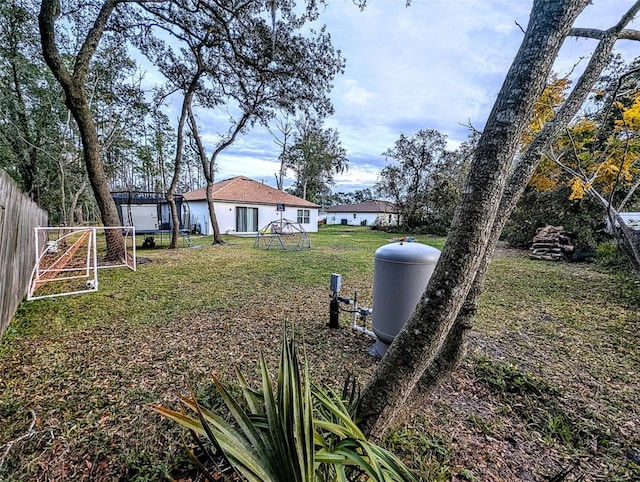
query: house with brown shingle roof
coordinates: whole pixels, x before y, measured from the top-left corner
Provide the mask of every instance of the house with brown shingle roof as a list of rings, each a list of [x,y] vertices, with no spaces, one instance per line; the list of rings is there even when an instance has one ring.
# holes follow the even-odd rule
[[[370,200],[364,202],[353,204],[338,205],[330,207],[325,210],[327,217],[327,224],[336,224],[366,226],[376,225],[380,226],[395,225],[399,225],[400,216],[395,208],[394,204],[386,201],[374,200]]]
[[[230,234],[242,234],[257,233],[259,229],[265,226],[271,221],[279,220],[281,215],[286,219],[300,223],[307,232],[317,232],[318,226],[318,205],[267,185],[242,176],[220,181],[212,186],[215,212],[220,232]],[[204,187],[184,194],[184,199],[188,202],[191,226],[200,225],[200,231],[204,234],[212,234],[213,230],[211,225],[206,198],[206,188]]]

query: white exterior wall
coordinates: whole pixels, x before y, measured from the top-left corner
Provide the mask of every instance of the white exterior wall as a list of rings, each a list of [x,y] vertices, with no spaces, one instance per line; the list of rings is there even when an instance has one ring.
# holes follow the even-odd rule
[[[212,230],[206,201],[188,201],[191,221],[191,225],[193,228],[196,224],[200,224],[202,234],[211,234]]]
[[[375,225],[377,220],[379,218],[379,224],[386,225],[392,224],[393,225],[397,224],[398,216],[394,214],[382,213],[366,213],[344,212],[337,213],[335,212],[327,212],[327,224],[339,225],[342,224],[342,219],[347,219],[347,225],[354,226],[361,226],[363,220],[366,220],[366,225],[369,226]],[[391,216],[391,222],[389,222],[389,216]]]
[[[244,204],[235,203],[215,202],[214,206],[220,232],[224,234],[231,234],[236,233],[236,207],[258,208],[258,230],[271,221],[280,220],[280,214],[274,205]],[[189,204],[191,214],[192,224],[199,223],[201,226],[202,234],[211,235],[213,231],[210,220],[206,201],[190,201]],[[317,232],[318,228],[318,208],[301,208],[286,205],[281,217],[297,222],[297,209],[309,209],[310,213],[309,224],[302,224],[303,228],[308,232]]]

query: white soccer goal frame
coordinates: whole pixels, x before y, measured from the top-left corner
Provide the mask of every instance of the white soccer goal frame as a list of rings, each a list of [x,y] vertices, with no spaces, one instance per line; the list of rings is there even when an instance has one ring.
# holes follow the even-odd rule
[[[98,277],[98,269],[105,268],[126,267],[136,272],[137,267],[135,233],[135,227],[35,227],[35,264],[32,274],[26,299],[30,301],[39,299],[94,292],[98,291],[99,286]],[[124,257],[122,264],[114,263],[100,265],[98,259],[97,230],[105,231],[108,229],[118,229],[124,231],[125,243]],[[36,295],[36,290],[44,284],[59,281],[68,281],[74,279],[85,279],[84,289],[77,289],[48,294]],[[87,236],[86,262],[84,266],[67,268],[65,263],[60,261],[68,254],[70,258],[79,247],[75,247],[76,243],[85,242],[82,236]],[[66,238],[80,233],[85,233],[57,260],[49,266],[42,267],[41,263],[48,253],[58,252],[59,246]],[[65,231],[64,235],[54,241],[49,241],[49,235],[50,231]],[[128,252],[128,242],[131,242],[131,253]],[[60,267],[55,265],[61,263]]]

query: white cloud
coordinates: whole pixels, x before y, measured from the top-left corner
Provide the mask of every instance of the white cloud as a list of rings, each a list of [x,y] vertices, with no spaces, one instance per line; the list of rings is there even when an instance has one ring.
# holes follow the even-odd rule
[[[348,192],[353,190],[362,189],[365,187],[372,187],[377,182],[379,171],[375,166],[365,165],[351,165],[348,171],[342,174],[335,176],[335,186],[334,191],[339,192]]]
[[[359,189],[372,186],[383,163],[381,153],[392,146],[401,133],[410,135],[423,128],[434,128],[448,135],[450,147],[466,139],[467,129],[462,125],[470,122],[475,128],[482,129],[524,34],[520,28],[526,28],[532,1],[494,0],[414,0],[407,9],[402,0],[379,0],[370,2],[362,12],[349,0],[329,2],[319,21],[327,25],[335,47],[342,51],[347,60],[345,75],[335,78],[332,96],[336,113],[326,124],[337,129],[352,162],[348,172],[336,178],[336,190]],[[265,129],[257,129],[239,140],[228,154],[221,156],[219,178],[242,174],[256,179],[273,177],[277,164],[278,149]],[[609,28],[631,4],[633,0],[594,0],[577,22],[579,26]],[[562,73],[570,72],[579,56],[589,54],[595,45],[594,41],[568,39],[554,68]],[[226,113],[199,113],[208,144],[214,143],[216,131],[225,128]],[[637,55],[637,47],[629,42],[620,42],[620,48],[629,60]]]
[[[358,81],[354,79],[348,79],[344,81],[345,92],[342,96],[343,101],[347,106],[351,105],[362,106],[366,106],[371,96],[370,92],[358,85]]]

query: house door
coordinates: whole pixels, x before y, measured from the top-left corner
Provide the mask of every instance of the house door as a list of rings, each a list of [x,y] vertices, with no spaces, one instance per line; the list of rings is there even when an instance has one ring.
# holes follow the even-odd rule
[[[258,208],[236,207],[236,232],[258,232]]]

